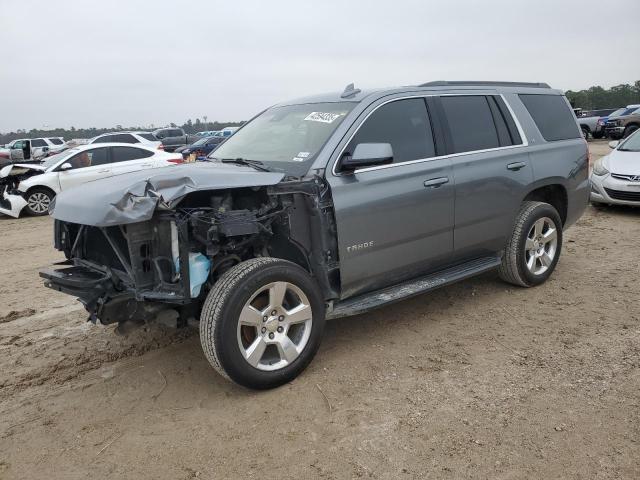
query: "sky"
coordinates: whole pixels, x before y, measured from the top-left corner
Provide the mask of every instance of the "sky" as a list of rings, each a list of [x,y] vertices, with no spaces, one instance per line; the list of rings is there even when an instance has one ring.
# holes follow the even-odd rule
[[[21,129],[65,127],[161,126],[206,116],[209,121],[242,121],[276,102],[307,95],[342,90],[350,82],[361,88],[420,84],[432,80],[483,80],[542,81],[562,90],[578,90],[595,85],[607,87],[640,79],[640,0],[618,0],[610,8],[600,0],[485,0],[481,1],[403,0],[235,0],[145,1],[133,0],[0,0],[0,133]]]

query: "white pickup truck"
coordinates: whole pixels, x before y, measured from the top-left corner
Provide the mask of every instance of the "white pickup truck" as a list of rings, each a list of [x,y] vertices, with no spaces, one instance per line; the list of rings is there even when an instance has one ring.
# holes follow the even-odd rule
[[[604,135],[604,121],[600,122],[599,120],[605,118],[618,109],[602,109],[587,111],[578,108],[573,110],[576,115],[577,120],[582,132],[583,138],[588,139],[590,135],[593,138],[602,138]]]

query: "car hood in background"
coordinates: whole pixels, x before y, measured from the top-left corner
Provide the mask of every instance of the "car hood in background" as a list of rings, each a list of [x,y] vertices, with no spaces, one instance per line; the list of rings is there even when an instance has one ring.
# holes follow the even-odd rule
[[[640,175],[640,152],[635,152],[614,150],[606,157],[606,165],[608,170],[612,173],[624,175]]]
[[[52,216],[56,219],[79,224],[102,227],[133,223],[149,220],[158,206],[169,209],[174,207],[189,193],[200,191],[275,185],[285,177],[283,173],[257,171],[250,167],[228,164],[200,162],[139,171],[115,176],[86,183],[58,194],[51,207]]]

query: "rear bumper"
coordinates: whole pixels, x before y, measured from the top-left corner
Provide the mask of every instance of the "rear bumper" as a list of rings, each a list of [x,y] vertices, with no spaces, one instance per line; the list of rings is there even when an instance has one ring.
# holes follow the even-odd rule
[[[26,200],[20,195],[7,193],[6,187],[0,186],[0,213],[11,216],[11,217],[18,218],[20,214],[23,209],[27,204]]]

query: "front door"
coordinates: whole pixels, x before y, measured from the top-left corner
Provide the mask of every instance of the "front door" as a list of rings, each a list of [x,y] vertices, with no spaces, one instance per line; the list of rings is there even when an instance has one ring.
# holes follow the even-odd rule
[[[30,146],[28,140],[22,140],[14,143],[10,151],[10,159],[15,162],[21,160],[25,160],[29,158]],[[25,153],[27,154],[25,157]]]
[[[111,168],[108,147],[99,147],[88,150],[85,150],[73,156],[66,160],[63,165],[70,164],[72,168],[66,169],[59,169],[59,179],[61,190],[62,190],[94,180],[107,177],[111,175]]]
[[[342,298],[377,289],[437,269],[450,260],[453,244],[454,200],[454,183],[450,160],[446,158],[436,158],[436,144],[425,99],[418,97],[395,100],[378,106],[359,127],[345,148],[343,155],[351,154],[357,144],[364,143],[389,143],[393,147],[393,164],[360,169],[352,173],[338,171],[328,175],[335,211],[339,249],[342,293]]]

